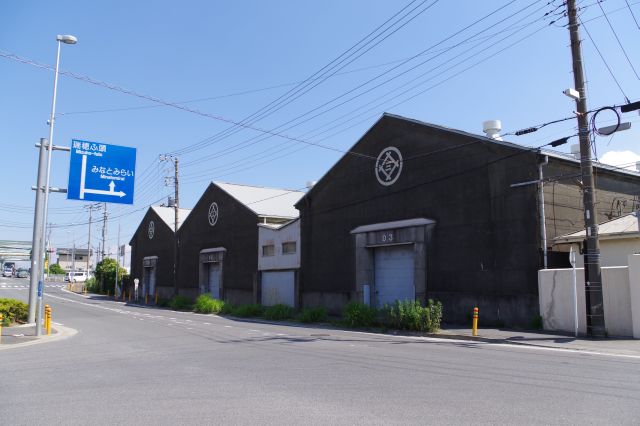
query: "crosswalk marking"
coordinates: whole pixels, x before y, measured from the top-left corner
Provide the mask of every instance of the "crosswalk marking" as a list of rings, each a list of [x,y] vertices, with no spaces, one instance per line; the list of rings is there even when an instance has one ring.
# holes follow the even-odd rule
[[[20,290],[25,289],[29,289],[29,285],[28,284],[20,285],[16,285],[0,284],[0,290],[6,290],[10,289],[14,290],[16,289]],[[45,289],[48,288],[63,288],[67,286],[64,284],[45,284]]]

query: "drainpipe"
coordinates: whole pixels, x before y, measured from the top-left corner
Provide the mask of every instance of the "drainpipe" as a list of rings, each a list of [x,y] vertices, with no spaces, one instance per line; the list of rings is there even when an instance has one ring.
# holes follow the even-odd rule
[[[540,225],[541,223],[540,231],[540,235],[542,244],[543,252],[543,263],[544,269],[547,269],[547,247],[546,224],[544,204],[544,194],[543,171],[543,166],[548,165],[548,156],[544,155],[544,162],[539,163],[538,167],[539,171],[539,183],[538,187],[539,191],[539,203]]]

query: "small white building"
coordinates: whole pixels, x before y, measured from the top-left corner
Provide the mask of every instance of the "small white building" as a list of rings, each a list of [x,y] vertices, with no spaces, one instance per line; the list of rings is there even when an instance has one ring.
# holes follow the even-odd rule
[[[628,261],[628,256],[634,254],[640,254],[640,217],[639,212],[634,212],[599,225],[599,240],[601,256],[601,266],[605,267],[614,266],[626,266]],[[585,238],[585,230],[557,237],[554,240],[554,246],[560,251],[564,251],[568,252],[572,246],[577,255],[576,258],[576,268],[582,268],[584,264],[582,253],[584,252],[583,245]]]
[[[87,271],[87,259],[89,262],[89,270],[92,271],[95,267],[92,256],[94,251],[89,252],[87,249],[77,248],[58,248],[56,252],[57,258],[57,262],[60,266],[60,267],[66,271]]]
[[[298,306],[298,273],[300,266],[300,222],[298,218],[283,224],[259,224],[258,265],[258,286],[260,303],[265,306],[271,306],[277,304],[285,304],[293,307]]]

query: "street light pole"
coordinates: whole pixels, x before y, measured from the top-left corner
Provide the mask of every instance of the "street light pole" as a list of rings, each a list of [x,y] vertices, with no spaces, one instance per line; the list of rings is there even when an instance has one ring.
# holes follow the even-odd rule
[[[42,230],[41,241],[45,241],[46,235],[46,226],[48,215],[48,205],[50,189],[50,185],[51,163],[54,139],[53,138],[57,92],[57,85],[58,81],[61,43],[69,44],[73,44],[77,43],[77,38],[71,35],[56,35],[57,47],[56,62],[54,74],[54,83],[51,113],[49,123],[48,153],[46,175],[44,191]],[[38,284],[38,293],[36,309],[36,335],[39,336],[42,334],[41,324],[43,304],[44,272],[44,266],[45,252],[44,243],[40,255],[42,262],[42,266],[39,271],[40,277]]]

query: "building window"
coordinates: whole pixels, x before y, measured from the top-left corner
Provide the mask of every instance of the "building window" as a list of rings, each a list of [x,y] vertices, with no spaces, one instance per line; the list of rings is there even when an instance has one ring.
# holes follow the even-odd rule
[[[292,254],[296,253],[296,242],[294,241],[292,242],[283,242],[282,245],[282,253],[285,254]]]
[[[270,256],[274,256],[275,254],[275,246],[273,245],[265,245],[263,246],[262,247],[262,256],[265,257]]]

